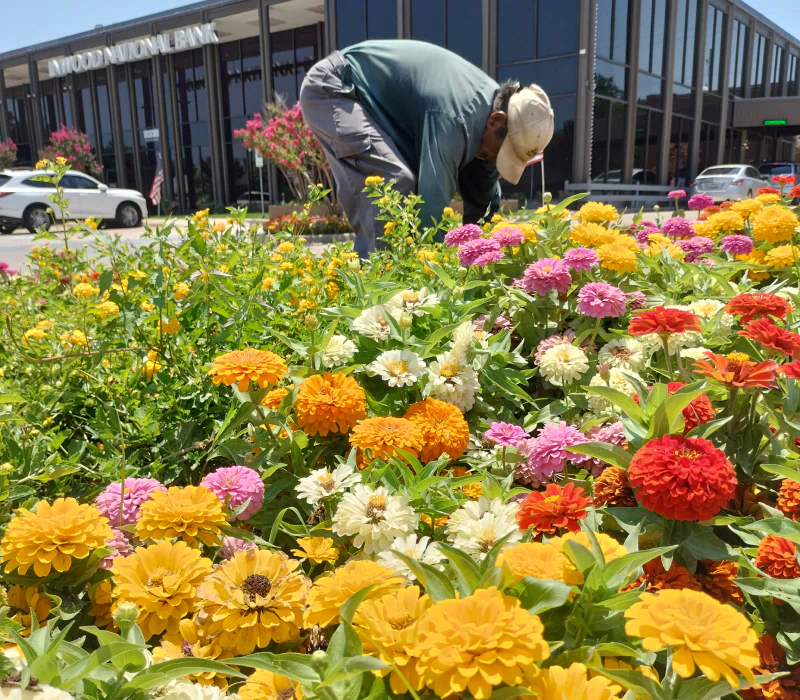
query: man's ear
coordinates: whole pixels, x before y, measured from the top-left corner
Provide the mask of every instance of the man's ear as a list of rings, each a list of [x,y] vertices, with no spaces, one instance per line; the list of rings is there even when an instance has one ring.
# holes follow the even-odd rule
[[[503,112],[499,111],[500,112],[493,112],[490,116],[488,120],[487,125],[490,129],[494,130],[506,126],[507,122],[507,114]]]

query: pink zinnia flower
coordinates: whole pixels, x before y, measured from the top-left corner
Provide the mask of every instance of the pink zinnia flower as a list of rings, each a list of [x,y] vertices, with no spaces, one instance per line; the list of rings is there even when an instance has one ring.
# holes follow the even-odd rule
[[[667,195],[669,199],[679,199],[686,198],[687,194],[685,190],[680,189],[678,190],[670,191]]]
[[[452,230],[445,234],[444,241],[447,246],[452,247],[458,246],[472,240],[480,238],[482,234],[481,228],[474,224],[467,224]]]
[[[488,239],[479,238],[465,242],[458,247],[459,263],[465,267],[475,265],[477,260],[483,256],[496,252],[500,252],[500,246],[495,241]]]
[[[484,434],[485,438],[499,446],[504,447],[515,447],[525,440],[530,438],[530,435],[520,426],[503,422],[493,422],[488,430]]]
[[[505,254],[500,250],[495,250],[487,252],[475,259],[472,265],[481,267],[500,260],[504,258]]]
[[[264,485],[256,471],[244,466],[232,466],[218,469],[205,477],[200,484],[216,494],[225,506],[233,510],[237,510],[250,499],[248,505],[235,519],[240,520],[246,520],[260,510],[264,499]]]
[[[640,291],[635,291],[626,293],[627,302],[630,310],[639,310],[645,308],[647,303],[646,295]]]
[[[688,201],[688,208],[692,210],[699,211],[714,205],[713,199],[710,195],[698,193],[691,196]]]
[[[536,292],[542,296],[555,289],[559,294],[567,293],[572,281],[569,269],[564,261],[556,258],[546,258],[538,260],[529,266],[525,271],[522,278],[515,280],[514,286],[521,288],[529,294]]]
[[[714,248],[714,244],[712,240],[707,237],[696,236],[687,240],[681,240],[676,244],[687,253],[683,261],[690,263],[695,261],[703,255],[707,253],[712,252]]]
[[[587,283],[579,292],[577,308],[582,314],[595,318],[617,317],[623,315],[626,311],[626,295],[617,287],[603,282]]]
[[[690,221],[682,217],[674,217],[664,222],[661,229],[663,234],[675,239],[680,239],[689,238],[695,235],[694,230]]]
[[[546,351],[559,344],[572,344],[576,336],[575,331],[571,329],[566,329],[563,334],[554,334],[542,340],[537,346],[535,353],[534,361],[535,365],[539,365],[542,357]]]
[[[516,479],[522,483],[538,486],[551,480],[553,474],[562,472],[568,461],[577,465],[585,463],[590,459],[587,455],[583,455],[567,452],[566,447],[577,445],[588,441],[586,437],[575,428],[564,421],[545,425],[536,437],[526,441],[519,446],[520,454],[527,459],[517,466],[516,473]]]
[[[112,552],[102,559],[99,566],[103,569],[110,569],[113,565],[114,560],[118,557],[125,557],[133,553],[133,549],[128,536],[124,531],[112,527],[112,536],[106,542],[106,547],[112,548]]]
[[[587,439],[592,442],[603,442],[618,446],[626,442],[622,422],[618,421],[617,422],[602,426],[596,426],[589,429],[586,434]],[[596,458],[590,458],[586,463],[585,467],[590,470],[594,476],[598,476],[609,464]]]
[[[226,560],[232,558],[236,552],[257,549],[257,545],[253,542],[249,542],[241,539],[229,536],[224,536],[222,540],[220,551],[221,558]]]
[[[140,506],[150,498],[153,492],[167,490],[158,480],[150,478],[126,478],[124,482],[124,496],[121,500],[120,485],[119,481],[110,483],[102,493],[97,496],[95,505],[100,512],[107,517],[111,525],[129,525],[138,522]],[[121,501],[122,499],[122,519],[119,510]]]
[[[492,239],[502,247],[516,247],[521,245],[525,240],[525,236],[519,229],[506,227],[498,230],[493,233]]]
[[[587,248],[575,248],[568,251],[564,254],[563,261],[571,270],[580,271],[588,270],[599,265],[599,256],[594,250]]]
[[[753,240],[744,235],[733,234],[722,238],[720,242],[720,250],[733,255],[748,255],[752,252],[754,245]]]

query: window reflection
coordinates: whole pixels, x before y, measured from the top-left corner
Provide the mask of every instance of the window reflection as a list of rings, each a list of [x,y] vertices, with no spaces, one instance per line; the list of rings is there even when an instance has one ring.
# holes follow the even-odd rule
[[[397,38],[397,3],[393,0],[336,0],[336,19],[337,47],[341,49],[368,39],[382,39]]]
[[[729,80],[729,86],[732,94],[738,97],[744,97],[744,70],[748,36],[748,29],[746,25],[738,20],[734,20],[731,51],[731,60]]]
[[[765,68],[766,48],[767,40],[764,36],[757,32],[754,39],[754,45],[752,61],[751,84],[751,97],[763,97],[765,93]]]
[[[482,57],[482,0],[411,0],[411,38],[443,46],[460,55],[476,65],[480,65]],[[498,10],[500,24],[504,21],[503,7]],[[536,0],[528,0],[528,4],[534,4]],[[531,44],[529,37],[526,44]]]

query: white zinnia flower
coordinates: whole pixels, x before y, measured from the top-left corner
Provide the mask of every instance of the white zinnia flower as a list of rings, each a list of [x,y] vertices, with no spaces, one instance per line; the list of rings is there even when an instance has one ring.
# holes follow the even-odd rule
[[[566,344],[558,344],[549,349],[542,355],[539,365],[540,374],[550,383],[557,386],[563,386],[577,379],[587,371],[589,367],[588,358],[581,348]]]
[[[725,305],[718,300],[712,299],[701,299],[691,303],[690,310],[704,320],[710,320],[714,318],[719,311],[723,309]]]
[[[589,386],[600,386],[609,387],[623,393],[632,398],[636,395],[637,391],[633,384],[628,381],[623,372],[636,378],[640,378],[638,374],[632,371],[622,370],[613,367],[606,375],[597,374],[589,381]],[[614,408],[610,401],[597,395],[588,394],[588,404],[590,409],[595,412],[610,411]]]
[[[419,538],[414,533],[404,537],[397,537],[390,547],[390,551],[384,551],[378,554],[377,562],[410,580],[415,580],[416,576],[404,561],[395,555],[393,551],[398,551],[415,560],[434,566],[438,565],[445,558],[436,543],[430,543],[430,537],[426,536]]]
[[[384,308],[380,306],[374,306],[364,310],[354,321],[352,326],[353,330],[361,335],[377,340],[387,340],[390,336],[390,328],[389,323],[386,319],[386,312]]]
[[[417,524],[417,515],[413,508],[408,505],[408,498],[399,496],[391,496],[385,487],[371,488],[363,484],[357,484],[353,490],[342,497],[333,519],[332,532],[340,536],[353,536],[355,548],[363,548],[365,554],[378,553],[389,548],[396,538],[413,533]]]
[[[475,334],[475,324],[471,321],[466,321],[458,326],[454,332],[451,341],[451,351],[454,356],[461,358],[461,362],[465,364],[471,362],[472,358],[473,345],[476,339]]]
[[[312,471],[310,475],[299,480],[295,488],[298,497],[305,500],[311,505],[315,505],[325,498],[340,493],[361,482],[361,474],[355,471],[353,467],[346,464],[339,464],[332,473],[328,469],[323,468]]]
[[[344,364],[352,358],[356,351],[356,345],[344,335],[332,335],[322,354],[322,362],[325,367],[330,368]]]
[[[463,356],[457,355],[455,351],[449,351],[437,356],[436,361],[432,362],[428,369],[429,384],[426,391],[435,398],[451,403],[465,413],[472,408],[475,402],[475,394],[480,388],[477,376],[473,368],[465,362]]]
[[[519,505],[514,502],[505,504],[498,498],[491,501],[482,495],[477,501],[470,501],[451,515],[447,525],[447,535],[452,545],[478,559],[483,558],[499,540],[507,535],[511,535],[506,541],[504,549],[519,542],[522,536],[516,520]]]
[[[429,292],[427,288],[424,287],[418,291],[407,289],[397,294],[388,301],[386,305],[387,309],[395,318],[399,318],[402,313],[407,312],[411,313],[415,316],[423,316],[429,312],[424,307],[431,307],[438,304],[438,297],[434,294]]]
[[[31,689],[22,689],[18,687],[10,687],[0,688],[0,700],[74,700],[74,696],[53,686],[45,685],[36,685],[36,687]]]
[[[668,339],[668,347],[671,355],[677,354],[682,348],[699,346],[703,339],[702,333],[695,331],[686,331],[670,335]],[[651,355],[663,349],[662,341],[659,335],[655,333],[640,335],[638,340],[644,347],[645,352]]]
[[[680,356],[681,358],[693,360],[706,359],[706,353],[710,351],[707,347],[699,346],[694,348],[687,348],[680,351]]]
[[[424,372],[426,364],[418,355],[408,350],[392,350],[381,353],[366,369],[378,375],[393,387],[409,386],[415,383]]]
[[[196,683],[192,683],[184,680],[173,681],[157,691],[153,696],[161,700],[232,700],[239,697],[234,694],[229,694],[213,685],[208,685],[204,686]]]
[[[622,338],[613,340],[608,343],[600,349],[598,356],[598,364],[606,364],[610,367],[633,371],[637,372],[644,368],[646,362],[643,345],[633,338]]]

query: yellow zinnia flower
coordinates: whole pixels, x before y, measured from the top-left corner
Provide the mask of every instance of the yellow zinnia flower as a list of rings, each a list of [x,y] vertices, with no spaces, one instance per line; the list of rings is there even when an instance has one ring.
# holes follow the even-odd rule
[[[756,196],[756,199],[764,204],[774,204],[780,201],[780,195],[775,193],[767,192]]]
[[[730,208],[733,211],[737,213],[745,219],[749,218],[755,214],[763,208],[764,203],[756,199],[746,199],[740,201],[734,202]]]
[[[299,561],[289,558],[282,552],[252,549],[236,552],[231,559],[217,567],[197,590],[202,602],[196,621],[224,648],[240,655],[252,653],[256,648],[264,649],[273,641],[279,644],[298,639],[305,601],[311,582],[299,570]]]
[[[614,231],[612,231],[596,223],[584,222],[574,227],[570,233],[571,240],[578,246],[593,247],[597,247],[611,242],[619,235]]]
[[[112,595],[112,587],[110,579],[104,579],[90,587],[88,594],[89,599],[92,605],[88,613],[94,620],[95,625],[100,628],[112,630],[116,627],[116,623],[113,618],[112,611],[113,600]]]
[[[560,666],[551,666],[543,670],[529,687],[534,693],[537,700],[610,700],[622,697],[623,688],[603,676],[587,677],[587,667],[580,663],[574,663],[566,669]]]
[[[543,626],[538,616],[528,613],[517,599],[506,595],[494,588],[476,590],[471,596],[460,599],[441,600],[428,610],[418,624],[418,644],[413,650],[413,655],[418,656],[417,669],[423,684],[441,698],[468,692],[477,700],[489,699],[495,686],[503,684],[510,686],[530,685],[540,671],[535,663],[549,657],[549,647],[543,636]]]
[[[317,580],[311,588],[306,600],[307,606],[304,615],[304,627],[309,628],[314,626],[327,627],[340,621],[340,609],[350,596],[368,586],[374,585],[374,589],[367,594],[366,600],[380,597],[403,587],[406,581],[393,571],[369,560],[351,560],[346,564],[336,569],[331,575]]]
[[[636,271],[638,263],[636,253],[622,243],[615,241],[615,242],[602,245],[597,249],[597,253],[600,260],[602,268],[624,273],[632,273]]]
[[[188,486],[184,488],[173,486],[166,491],[155,491],[141,506],[139,519],[136,526],[136,536],[143,540],[149,539],[156,540],[179,538],[194,548],[199,546],[198,539],[209,546],[216,543],[221,532],[219,527],[225,525],[226,520],[221,501],[213,492],[204,486]]]
[[[744,228],[744,220],[740,214],[732,210],[725,210],[712,214],[705,222],[709,229],[714,232],[714,238],[721,234],[732,234],[741,232]]]
[[[295,250],[295,246],[291,242],[285,241],[280,243],[277,247],[277,252],[284,254],[291,252]]]
[[[338,548],[334,546],[334,539],[325,537],[304,537],[297,540],[300,549],[291,549],[292,554],[299,559],[307,559],[314,563],[328,562],[333,563],[337,560],[339,553]]]
[[[427,595],[422,595],[419,586],[410,586],[375,599],[364,601],[359,607],[353,619],[353,625],[363,644],[363,654],[376,657],[385,663],[395,665],[400,672],[387,670],[378,672],[381,677],[390,674],[389,681],[392,691],[397,694],[408,693],[408,688],[402,677],[418,692],[422,687],[422,681],[416,669],[418,659],[409,652],[420,642],[417,634],[419,621],[425,611],[429,609],[431,602]]]
[[[619,214],[615,207],[611,205],[598,202],[587,202],[577,211],[577,215],[583,222],[600,223],[607,223],[615,221],[619,218]]]
[[[766,253],[758,248],[754,248],[749,255],[740,255],[736,256],[736,261],[743,261],[755,265],[766,265]],[[770,277],[770,273],[764,270],[749,269],[748,272],[748,277],[754,281],[764,281]]]
[[[769,206],[758,212],[752,219],[753,235],[756,241],[765,241],[769,243],[774,243],[791,240],[796,228],[800,223],[792,211],[782,206]]]
[[[252,349],[247,349],[223,354],[216,358],[209,369],[207,375],[212,376],[214,385],[224,384],[228,386],[236,384],[238,389],[243,392],[248,391],[251,382],[262,388],[275,384],[288,373],[288,368],[283,360],[277,355],[271,352]]]
[[[731,606],[722,604],[707,594],[687,589],[668,589],[657,592],[641,594],[639,601],[624,613],[627,620],[625,631],[630,636],[643,638],[642,647],[648,652],[658,652],[670,646],[672,653],[672,669],[682,678],[691,678],[698,667],[706,677],[715,682],[723,678],[736,690],[739,686],[738,674],[743,675],[751,685],[754,681],[753,669],[759,662],[759,654],[756,648],[758,638],[746,616]]]
[[[164,639],[180,645],[183,641],[180,632],[179,621],[196,611],[198,605],[197,588],[212,571],[211,561],[181,541],[174,543],[165,540],[146,547],[139,547],[129,556],[116,558],[112,569],[114,586],[113,590],[114,610],[123,602],[132,602],[139,608],[137,622],[146,640],[156,635],[164,635]]]
[[[205,630],[189,619],[182,619],[179,624],[179,631],[183,641],[179,643],[162,639],[160,646],[153,648],[152,652],[154,665],[164,661],[184,658],[188,656],[199,659],[209,659],[213,660],[229,658],[233,656],[231,652],[224,650],[216,640],[208,636]],[[189,674],[184,678],[197,682],[201,685],[212,685],[223,690],[227,688],[228,682],[225,676],[212,671],[195,674]]]
[[[528,576],[538,579],[560,581],[571,585],[575,585],[583,582],[583,577],[575,568],[567,557],[556,547],[541,543],[521,543],[506,550],[498,556],[495,566],[500,568],[505,564],[517,582]]]
[[[24,508],[19,508],[16,516],[11,519],[0,544],[6,574],[17,570],[23,577],[32,566],[36,577],[44,578],[50,575],[52,570],[61,573],[69,571],[74,559],[84,559],[97,549],[103,547],[112,534],[107,519],[93,506],[78,503],[75,498],[58,498],[51,504],[43,500],[38,503],[34,512]]]
[[[302,700],[306,697],[299,683],[267,670],[257,669],[237,691],[240,700]]]
[[[764,263],[776,269],[791,267],[794,263],[797,256],[800,251],[790,245],[782,245],[774,248],[768,251],[764,259]]]
[[[29,587],[14,585],[7,592],[5,604],[9,606],[8,618],[22,626],[18,633],[25,638],[31,634],[32,612],[36,615],[37,622],[41,625],[48,617],[51,607],[50,598],[36,586]]]
[[[604,533],[594,532],[595,536],[602,552],[605,564],[628,554],[627,550],[612,537]],[[551,538],[548,542],[549,546],[554,547],[566,557],[565,544],[571,540],[591,551],[592,545],[586,532],[580,531],[575,533],[567,532],[563,536]],[[579,585],[583,583],[583,575],[573,567],[571,560],[568,565],[573,569],[565,580],[569,583]]]

